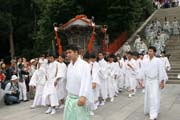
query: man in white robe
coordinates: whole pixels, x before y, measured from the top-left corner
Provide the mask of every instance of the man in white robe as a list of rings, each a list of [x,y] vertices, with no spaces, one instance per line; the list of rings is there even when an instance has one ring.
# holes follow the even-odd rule
[[[55,107],[59,105],[58,100],[57,91],[57,87],[59,80],[60,77],[58,73],[59,73],[59,70],[58,63],[59,62],[55,61],[55,57],[52,55],[50,55],[48,59],[49,61],[49,63],[47,67],[46,74],[46,82],[44,88],[43,94],[42,105],[47,106],[49,107],[47,111],[44,113],[49,114],[55,114],[56,112]]]
[[[67,58],[71,61],[67,69],[67,82],[66,86],[68,94],[65,105],[64,114],[64,120],[89,120],[90,118],[88,104],[91,86],[91,82],[90,77],[91,79],[90,71],[90,67],[88,63],[80,58],[78,54],[79,50],[79,48],[75,45],[70,45],[66,47],[66,52]]]
[[[90,115],[94,115],[93,109],[94,110],[96,110],[98,107],[99,103],[99,99],[100,85],[101,85],[100,80],[98,75],[99,69],[99,65],[96,61],[96,55],[94,53],[90,53],[92,54],[89,54],[89,64],[91,69],[90,74],[91,72],[91,82],[92,86],[91,93],[91,99],[90,97],[91,101],[91,110]]]
[[[158,39],[156,39],[154,45],[154,46],[156,49],[157,50],[156,55],[159,56],[163,50],[163,46],[160,40]]]
[[[164,51],[166,46],[165,42],[166,42],[164,37],[161,36],[162,33],[159,32],[157,36],[157,38],[160,42],[162,47],[161,46],[161,51]]]
[[[174,35],[179,35],[180,26],[177,20],[176,21],[176,17],[174,17],[174,21],[172,22],[173,34]]]
[[[66,77],[67,67],[65,63],[64,64],[65,55],[60,55],[62,56],[59,56],[57,60],[58,62],[58,68],[59,66],[58,70],[59,69],[58,73],[59,79],[57,87],[57,93],[60,106],[59,107],[60,109],[64,108],[64,101],[67,95],[66,84]]]
[[[141,38],[139,35],[137,35],[134,43],[134,47],[137,52],[141,52],[138,50],[140,50]]]
[[[100,88],[100,94],[103,100],[102,102],[101,100],[101,105],[104,105],[107,98],[108,97],[107,92],[107,63],[104,59],[104,56],[102,52],[99,52],[98,54],[99,62],[98,60],[99,67],[99,71],[98,75],[100,80],[101,85]]]
[[[153,45],[155,39],[155,35],[156,37],[154,30],[153,32],[153,28],[151,28],[149,35],[148,41],[148,45]]]
[[[142,88],[142,93],[146,92],[145,91],[144,89],[145,85],[144,87],[145,84],[143,80],[141,78],[141,72],[142,66],[144,59],[147,59],[148,59],[149,56],[146,57],[146,58],[143,56],[145,55],[141,53],[140,55],[139,53],[139,60],[138,58],[139,64],[139,72],[138,76],[140,88]]]
[[[118,88],[118,92],[121,92],[124,87],[125,83],[124,78],[125,80],[124,73],[124,63],[122,59],[121,61],[119,56],[117,56],[116,67],[117,67],[117,71],[118,75],[117,74]]]
[[[166,71],[170,71],[171,70],[171,66],[168,59],[165,55],[165,52],[162,52],[161,54],[161,58],[163,62],[163,66],[164,66]]]
[[[162,31],[160,30],[162,29],[160,21],[157,19],[155,21],[156,26],[157,24],[158,30],[158,31]]]
[[[148,50],[147,46],[144,42],[144,41],[141,40],[140,42],[140,46],[138,51],[136,52],[140,53],[145,52],[145,54]]]
[[[126,80],[128,81],[129,85],[129,92],[130,92],[128,96],[130,98],[135,95],[136,89],[136,63],[134,59],[132,57],[132,52],[128,52],[127,57],[127,61],[125,62],[126,76]]]
[[[170,37],[171,31],[171,26],[168,20],[165,18],[164,25],[163,23],[163,28],[164,32],[168,34]]]
[[[139,83],[140,69],[140,62],[138,58],[139,57],[139,53],[135,52],[133,52],[133,56],[132,56],[135,61],[136,75],[136,88],[140,88]]]
[[[111,102],[115,101],[114,100],[115,93],[117,90],[117,79],[116,64],[114,62],[114,55],[110,55],[109,58],[109,60],[107,66],[107,89],[108,95],[110,99]]]
[[[127,52],[131,51],[131,47],[128,42],[124,42],[126,43],[122,46],[123,55],[126,51]]]
[[[156,120],[158,116],[160,105],[160,89],[163,89],[164,87],[165,82],[164,79],[165,78],[164,73],[165,72],[163,68],[162,63],[160,59],[155,57],[156,48],[154,47],[149,47],[148,54],[149,54],[149,58],[144,60],[141,69],[141,74],[142,78],[145,82],[145,95],[144,108],[144,112],[145,114],[149,114],[150,118],[150,120]]]

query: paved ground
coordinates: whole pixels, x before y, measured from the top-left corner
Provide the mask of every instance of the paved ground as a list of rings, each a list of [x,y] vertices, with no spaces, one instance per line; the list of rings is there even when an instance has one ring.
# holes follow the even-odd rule
[[[148,116],[143,115],[143,94],[139,91],[136,96],[132,98],[128,98],[127,96],[127,92],[124,92],[119,95],[119,97],[117,97],[113,103],[109,102],[104,106],[100,107],[97,111],[95,111],[96,116],[93,116],[91,120],[148,120]],[[32,101],[27,102],[19,104],[20,105],[6,106],[1,106],[0,109],[0,120],[51,120],[62,120],[63,118],[63,110],[59,111],[58,111],[56,115],[48,115],[44,114],[46,108],[42,107],[40,107],[36,109],[29,109],[29,107]],[[162,91],[161,98],[161,110],[159,118],[159,120],[180,120],[180,85],[167,85],[165,89]]]

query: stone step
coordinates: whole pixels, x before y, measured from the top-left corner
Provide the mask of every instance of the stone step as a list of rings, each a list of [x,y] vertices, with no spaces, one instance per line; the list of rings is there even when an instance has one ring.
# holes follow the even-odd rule
[[[171,46],[166,46],[166,48],[165,49],[169,51],[178,50],[180,50],[180,46],[178,45],[179,46],[173,45]],[[180,43],[176,43],[179,44],[180,44]]]
[[[176,57],[180,56],[180,49],[179,51],[177,50],[171,50],[167,51],[166,49],[166,53],[169,54],[170,57],[175,57],[178,56]]]
[[[180,54],[174,53],[176,54],[171,53],[170,54],[169,58],[178,57],[180,56]]]
[[[179,54],[174,54],[172,52],[169,58],[179,58],[180,60],[180,54],[178,55]]]
[[[169,60],[171,64],[179,65],[180,63],[180,59],[172,58],[170,59]]]
[[[168,46],[171,47],[174,45],[175,46],[179,46],[180,43],[178,39],[177,43],[176,41],[171,42],[167,42],[165,43],[166,45],[167,48]]]
[[[180,36],[171,36],[169,40],[166,41],[169,42],[170,42],[174,40],[175,41],[179,40],[179,38]]]
[[[180,60],[179,58],[176,58],[170,57],[169,60],[170,63],[177,64],[177,66],[180,62],[179,60]]]
[[[180,54],[180,53],[176,52],[176,53],[171,52],[169,55],[169,58],[172,58],[177,56],[178,58]],[[170,52],[169,50],[168,54]]]
[[[177,45],[177,46],[179,45],[175,43],[180,43],[180,40],[172,40],[170,41],[166,41],[167,45],[168,46]]]
[[[168,76],[168,80],[179,80],[180,82],[180,79],[177,78],[177,76]]]
[[[166,51],[171,51],[172,52],[176,51],[180,51],[180,46],[177,48],[172,47],[168,48],[166,46]],[[179,44],[180,44],[180,43],[179,42]]]
[[[170,54],[169,58],[174,58],[172,57],[180,58],[180,54],[176,53],[178,54],[175,53],[174,55],[172,51],[171,53],[169,50],[168,53],[170,52]]]
[[[171,43],[176,42],[180,42],[177,40],[180,40],[180,36],[176,37],[178,36],[171,36],[169,40],[165,41],[168,42],[173,42]]]
[[[179,42],[179,40],[180,36],[179,38],[172,38],[171,39],[172,35],[169,40],[165,41],[167,43],[172,43]]]
[[[173,58],[173,56],[168,59],[173,62],[174,60],[176,62],[177,60],[177,63],[179,59],[180,61],[180,56],[174,56]]]
[[[168,73],[172,71],[173,72],[178,73],[179,72],[180,74],[180,68],[176,68],[172,67],[170,71],[168,71]]]
[[[178,67],[180,68],[180,62],[174,61],[170,61],[170,65],[173,67],[179,68]]]
[[[166,49],[165,47],[166,51],[172,51],[170,52],[176,51],[180,51],[180,46],[174,46],[170,47],[166,47]],[[180,44],[180,43],[179,42],[179,44]],[[177,47],[179,48],[176,48]]]
[[[165,83],[170,84],[180,84],[180,80],[176,79],[174,80],[169,80]]]
[[[180,42],[179,38],[178,40],[174,40],[166,41],[166,44],[169,46],[171,46],[171,44],[174,45],[179,45],[174,43],[180,43]]]
[[[168,78],[173,78],[173,79],[177,77],[179,73],[168,73]]]
[[[179,57],[180,55],[180,54],[176,53],[178,54],[172,54],[172,51],[166,51],[166,54],[169,55],[169,58],[175,57]]]
[[[175,58],[171,57],[169,59],[170,63],[176,62],[178,64],[180,61],[180,59],[179,58]]]
[[[171,68],[171,70],[166,73],[169,73],[180,74],[180,69],[175,69]]]
[[[174,61],[170,60],[170,65],[173,67],[179,68],[178,67],[180,68],[180,61]]]
[[[180,51],[180,46],[177,46],[177,49],[176,46],[171,46],[173,47],[166,47],[166,51],[172,51],[170,52],[176,51]],[[178,44],[180,44],[179,42]]]
[[[171,70],[180,70],[180,65],[173,64],[169,64],[171,65]]]
[[[167,73],[168,77],[169,78],[173,78],[174,79],[175,77],[176,79],[179,73]]]
[[[178,63],[179,64],[172,62],[170,62],[171,70],[179,70],[180,68],[180,64]]]

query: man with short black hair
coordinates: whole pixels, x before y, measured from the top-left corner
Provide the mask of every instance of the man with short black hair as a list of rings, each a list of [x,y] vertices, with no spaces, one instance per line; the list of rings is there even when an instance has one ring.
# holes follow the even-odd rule
[[[89,110],[88,106],[87,106],[89,98],[89,94],[91,85],[90,76],[90,69],[89,65],[86,61],[82,60],[78,53],[79,51],[78,47],[75,45],[70,45],[66,47],[66,52],[67,58],[71,61],[69,65],[68,64],[67,75],[67,83],[66,87],[67,89],[68,95],[66,99],[64,114],[64,120],[88,120],[90,119]]]
[[[107,63],[104,59],[104,54],[101,52],[99,52],[98,54],[98,58],[99,62],[98,60],[99,67],[99,71],[98,74],[100,81],[101,85],[100,86],[100,94],[102,98],[101,104],[99,104],[103,106],[105,103],[108,96],[107,89]]]
[[[57,87],[59,80],[60,77],[59,74],[58,75],[60,69],[59,69],[57,61],[55,61],[55,56],[52,54],[50,54],[48,59],[49,61],[49,63],[47,67],[45,78],[46,78],[46,82],[44,88],[43,94],[42,105],[46,106],[47,105],[49,107],[47,111],[44,113],[49,114],[51,114],[52,115],[56,113],[55,107],[59,105],[58,100],[57,91]]]
[[[65,63],[64,62],[65,56],[63,53],[61,56],[60,54],[58,58],[57,58],[59,70],[58,75],[59,73],[58,77],[59,75],[59,82],[57,86],[57,93],[60,107],[59,105],[60,110],[61,109],[64,108],[64,101],[67,95],[66,84],[66,79],[67,67]]]
[[[126,79],[127,82],[128,80],[129,88],[129,92],[130,92],[128,96],[130,98],[135,95],[136,91],[136,75],[137,69],[136,62],[132,57],[133,53],[132,52],[128,52],[127,55],[127,61],[125,63]]]
[[[145,114],[149,114],[151,120],[156,120],[158,116],[160,105],[160,89],[162,89],[164,88],[165,80],[165,69],[163,67],[161,60],[159,58],[155,57],[156,49],[155,47],[151,46],[150,46],[148,50],[148,55],[149,57],[142,62],[141,72],[142,78],[145,82],[145,95],[144,112]]]

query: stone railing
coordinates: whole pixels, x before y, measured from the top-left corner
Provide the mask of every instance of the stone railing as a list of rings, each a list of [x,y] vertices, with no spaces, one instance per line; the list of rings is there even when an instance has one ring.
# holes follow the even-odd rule
[[[146,25],[151,21],[153,17],[157,12],[159,10],[156,10],[151,14],[152,15],[147,18],[149,19],[146,19],[146,21],[133,33],[127,41],[131,46],[132,49],[133,47],[134,41],[137,34],[138,33],[145,32],[143,31]],[[122,53],[122,47],[116,52],[118,53]]]

